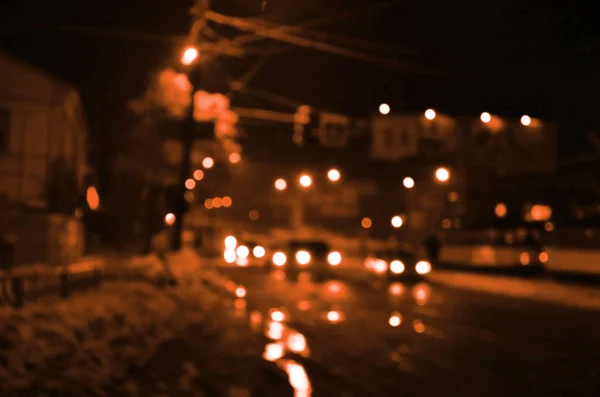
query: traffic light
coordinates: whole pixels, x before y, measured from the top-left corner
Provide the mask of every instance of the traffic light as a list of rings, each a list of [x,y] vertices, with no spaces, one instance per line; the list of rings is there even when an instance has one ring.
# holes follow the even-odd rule
[[[319,114],[306,104],[298,107],[296,112],[294,115],[294,131],[293,140],[297,145],[310,144],[317,144],[319,140],[318,136],[319,124]]]

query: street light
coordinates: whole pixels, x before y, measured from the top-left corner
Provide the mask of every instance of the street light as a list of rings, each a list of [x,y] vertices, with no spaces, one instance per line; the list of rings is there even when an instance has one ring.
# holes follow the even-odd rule
[[[195,180],[199,181],[203,179],[204,177],[204,172],[202,170],[198,169],[194,171],[193,176]]]
[[[361,226],[365,229],[367,229],[371,228],[372,224],[372,220],[370,218],[366,217],[364,218],[363,218],[361,222]]]
[[[191,178],[186,180],[185,185],[186,189],[191,190],[195,188],[196,184],[195,180]]]
[[[388,115],[390,113],[391,109],[389,105],[385,103],[384,103],[379,106],[379,110],[380,114],[384,115]]]
[[[531,124],[531,120],[530,116],[526,115],[523,115],[521,118],[521,124],[525,126],[529,126]]]
[[[434,120],[436,116],[436,112],[432,109],[427,109],[425,112],[425,118],[428,120]]]
[[[340,171],[334,168],[333,168],[329,170],[327,174],[328,179],[332,182],[337,182],[341,179],[341,175]]]
[[[450,172],[447,168],[441,167],[437,169],[435,173],[435,177],[438,181],[443,183],[447,182],[450,178]]]
[[[483,112],[480,116],[480,120],[484,123],[489,123],[491,121],[491,117],[490,113],[486,112]]]
[[[307,188],[311,186],[313,181],[309,174],[302,174],[299,179],[299,183],[303,188]]]
[[[394,228],[399,228],[403,225],[403,221],[401,217],[399,216],[395,216],[391,218],[391,223]]]
[[[274,185],[277,190],[282,191],[286,189],[287,187],[287,183],[284,179],[280,178],[275,181]]]
[[[413,178],[409,177],[405,177],[403,180],[403,186],[408,189],[412,189],[415,185],[415,182]]]
[[[198,58],[199,57],[199,53],[197,49],[193,46],[189,46],[185,48],[183,52],[180,60],[183,65],[188,66],[195,62]]]
[[[230,154],[229,153],[228,159],[230,163],[235,164],[239,163],[241,161],[241,157],[240,153],[235,152]]]
[[[172,213],[167,213],[164,218],[165,224],[169,226],[173,225],[175,222],[176,218],[174,214]]]
[[[209,169],[213,167],[214,165],[214,159],[210,157],[205,157],[202,161],[202,165],[205,169]]]

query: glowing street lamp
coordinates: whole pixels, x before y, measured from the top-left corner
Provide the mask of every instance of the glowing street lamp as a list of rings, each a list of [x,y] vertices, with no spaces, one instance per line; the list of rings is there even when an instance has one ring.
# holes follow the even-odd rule
[[[337,182],[341,179],[341,175],[340,171],[334,168],[333,168],[329,170],[327,174],[328,179],[332,182]]]
[[[186,189],[191,190],[193,190],[196,186],[196,181],[193,179],[191,178],[186,180],[185,185]]]
[[[520,120],[522,125],[527,126],[531,125],[531,120],[530,116],[526,115],[523,115]]]
[[[173,225],[175,223],[176,217],[173,213],[167,213],[164,218],[165,224],[169,226]]]
[[[193,46],[189,46],[185,48],[183,52],[180,60],[183,65],[188,66],[195,62],[198,58],[199,57],[199,53],[197,49]]]
[[[311,186],[313,181],[312,180],[311,176],[307,174],[302,174],[299,179],[299,183],[303,188],[307,188]]]
[[[394,228],[398,228],[402,227],[403,223],[403,221],[401,217],[399,216],[395,216],[391,219],[391,223]]]
[[[443,183],[447,182],[450,178],[450,172],[447,168],[443,167],[441,167],[437,169],[435,173],[435,177],[438,181]]]
[[[413,178],[409,177],[405,177],[403,180],[403,186],[408,189],[412,189],[415,185],[415,182]]]
[[[483,112],[480,116],[480,120],[484,123],[489,123],[491,121],[491,117],[490,113],[486,112]]]
[[[434,120],[436,116],[436,112],[432,109],[427,109],[425,112],[425,118],[428,120]]]
[[[210,157],[205,157],[202,161],[202,165],[205,169],[209,169],[213,167],[214,165],[214,159]]]
[[[380,114],[384,115],[388,115],[390,113],[391,109],[389,105],[385,103],[384,103],[379,106],[379,110]]]
[[[280,178],[276,180],[274,185],[275,187],[278,191],[282,191],[286,190],[287,186],[287,182],[284,179]]]

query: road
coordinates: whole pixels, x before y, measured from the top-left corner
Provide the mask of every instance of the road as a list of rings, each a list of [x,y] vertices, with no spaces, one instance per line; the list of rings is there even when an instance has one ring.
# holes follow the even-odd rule
[[[296,282],[287,281],[282,272],[248,268],[220,269],[224,275],[243,288],[237,291],[245,298],[237,302],[257,331],[270,336],[272,345],[265,348],[265,357],[294,372],[298,391],[310,383],[311,394],[298,392],[296,396],[487,396],[600,396],[600,333],[597,313],[563,307],[557,305],[482,293],[471,292],[425,282],[392,284],[335,280],[315,285],[306,274]],[[283,329],[267,319],[279,310],[284,314]],[[293,367],[286,367],[286,358],[293,360]]]

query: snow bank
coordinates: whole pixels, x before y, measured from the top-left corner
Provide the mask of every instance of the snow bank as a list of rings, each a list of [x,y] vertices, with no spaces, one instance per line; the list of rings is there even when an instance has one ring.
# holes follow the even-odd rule
[[[131,368],[140,367],[154,353],[156,346],[182,328],[202,321],[206,312],[215,304],[216,297],[199,284],[168,290],[160,290],[147,283],[136,282],[104,284],[97,290],[75,296],[67,301],[32,304],[17,312],[5,307],[0,313],[0,395],[5,397],[29,395],[40,396],[110,396],[121,395]]]

